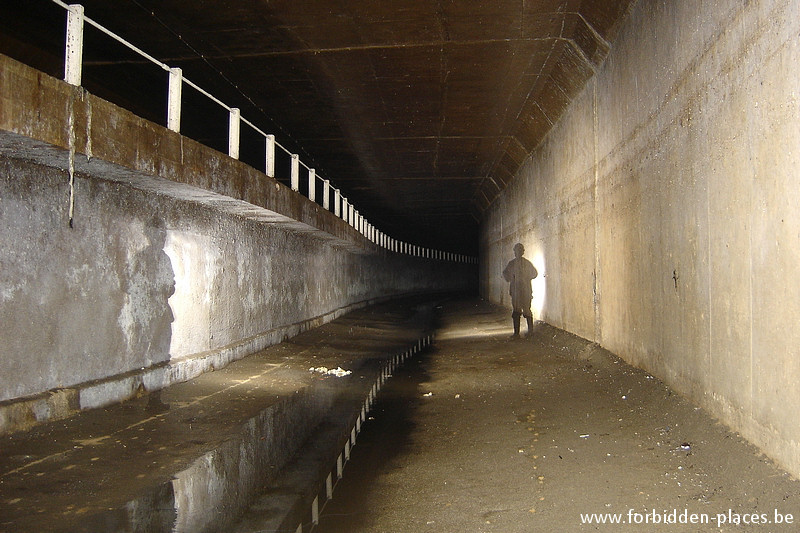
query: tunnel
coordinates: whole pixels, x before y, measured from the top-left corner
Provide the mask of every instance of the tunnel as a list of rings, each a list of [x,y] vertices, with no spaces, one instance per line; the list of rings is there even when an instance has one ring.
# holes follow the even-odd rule
[[[184,0],[28,1],[0,6],[0,531],[266,532],[795,531],[800,517],[800,282],[800,4],[792,0],[451,0],[195,2]]]

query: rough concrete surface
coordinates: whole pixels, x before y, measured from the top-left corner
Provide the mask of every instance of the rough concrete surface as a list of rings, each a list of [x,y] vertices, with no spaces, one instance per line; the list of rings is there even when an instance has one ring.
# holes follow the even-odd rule
[[[474,266],[461,262],[427,259],[382,249],[336,215],[249,166],[138,117],[103,100],[0,55],[0,225],[0,334],[4,340],[4,357],[0,358],[0,434],[129,398],[141,388],[154,390],[224,365],[357,308],[387,298],[428,291],[462,290],[474,283]]]
[[[511,322],[508,312],[481,301],[445,301],[434,345],[426,355],[399,370],[382,391],[330,501],[323,509],[318,533],[516,532],[593,531],[769,532],[796,531],[800,522],[800,483],[763,456],[758,450],[653,376],[627,364],[595,344],[539,321],[531,340],[510,340]],[[592,514],[619,513],[624,526],[583,523]],[[708,523],[679,523],[693,516]],[[785,524],[774,524],[778,512]]]
[[[481,259],[482,295],[498,303],[507,302],[507,288],[499,274],[515,242],[523,242],[542,276],[535,283],[537,318],[594,341],[638,367],[645,368],[734,427],[796,475],[800,474],[800,389],[795,385],[800,379],[800,330],[795,326],[800,312],[800,263],[798,160],[800,62],[800,4],[789,0],[673,2],[642,0],[630,12],[606,61],[491,209],[483,227]]]

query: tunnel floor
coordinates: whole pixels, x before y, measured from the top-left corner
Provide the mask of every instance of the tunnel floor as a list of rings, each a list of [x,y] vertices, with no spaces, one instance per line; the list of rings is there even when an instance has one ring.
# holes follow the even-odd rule
[[[800,484],[759,453],[757,449],[644,371],[629,366],[591,342],[538,322],[531,339],[512,339],[509,312],[478,300],[413,298],[361,309],[213,372],[153,394],[0,438],[0,531],[205,531],[334,533],[619,531],[797,531],[800,514]],[[322,376],[314,369],[340,366],[353,370],[345,377]],[[387,363],[403,353],[402,363],[387,380]],[[420,339],[429,339],[434,316],[435,342],[419,352]],[[316,503],[321,507],[319,525],[313,526]]]
[[[509,340],[510,318],[505,311],[478,301],[450,301],[440,308],[441,321],[433,349],[399,369],[381,392],[331,500],[324,506],[316,533],[365,532],[492,532],[611,531],[796,531],[800,520],[800,484],[759,453],[757,449],[644,371],[629,366],[593,344],[539,322],[531,339]]]

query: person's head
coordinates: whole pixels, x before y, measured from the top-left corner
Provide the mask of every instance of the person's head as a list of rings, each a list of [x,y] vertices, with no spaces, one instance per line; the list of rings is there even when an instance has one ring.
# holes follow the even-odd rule
[[[515,257],[519,258],[523,256],[525,250],[524,247],[521,243],[518,243],[514,245],[513,249]]]

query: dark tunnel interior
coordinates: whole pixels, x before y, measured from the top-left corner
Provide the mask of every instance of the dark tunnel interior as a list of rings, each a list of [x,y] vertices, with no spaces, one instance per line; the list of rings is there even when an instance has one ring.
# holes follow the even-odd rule
[[[114,3],[90,0],[83,3],[86,15],[170,67],[181,67],[185,76],[262,129],[342,191],[377,228],[401,240],[456,253],[476,254],[478,229],[483,210],[498,196],[534,147],[540,141],[607,54],[617,28],[632,2],[599,0],[496,1],[483,3],[341,2],[290,1],[258,2],[122,0]],[[166,117],[168,73],[88,24],[85,32],[83,86],[90,92],[163,126]],[[64,74],[65,9],[50,0],[1,3],[0,52],[58,78]],[[223,152],[227,145],[227,111],[194,89],[184,88],[181,133]],[[250,128],[242,127],[240,159],[258,168],[263,167],[263,140]],[[289,157],[277,160],[277,179],[288,180]]]

